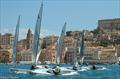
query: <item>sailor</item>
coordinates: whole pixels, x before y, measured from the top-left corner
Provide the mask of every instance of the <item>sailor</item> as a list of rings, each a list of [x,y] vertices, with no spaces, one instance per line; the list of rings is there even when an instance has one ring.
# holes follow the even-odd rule
[[[46,72],[51,73],[53,72],[52,68],[48,68],[48,71]]]
[[[76,65],[74,65],[73,68],[73,70],[78,70],[78,66]]]
[[[47,65],[43,66],[47,69],[50,68],[49,65]]]
[[[33,64],[31,67],[31,70],[36,69],[36,65]]]
[[[86,63],[85,65],[88,66],[90,64]]]
[[[53,73],[56,75],[60,74],[61,70],[58,64],[54,70],[53,68]]]
[[[92,67],[93,70],[96,70],[96,66],[94,64]]]

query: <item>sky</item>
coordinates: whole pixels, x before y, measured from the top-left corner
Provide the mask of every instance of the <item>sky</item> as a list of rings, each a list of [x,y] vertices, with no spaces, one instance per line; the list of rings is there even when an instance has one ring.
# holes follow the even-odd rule
[[[79,31],[84,29],[85,30],[91,30],[95,29],[98,25],[98,20],[105,19],[107,19],[120,18],[120,0],[0,0],[0,33],[4,34],[5,33],[9,33],[9,32],[14,34],[17,21],[19,14],[21,17],[20,25],[20,29],[19,38],[21,39],[26,38],[26,34],[28,29],[30,28],[32,31],[33,34],[34,32],[39,9],[41,4],[42,1],[43,3],[43,11],[41,33],[41,37],[47,36],[50,35],[60,35],[60,33],[65,22],[67,22],[67,31],[71,30],[72,31]]]

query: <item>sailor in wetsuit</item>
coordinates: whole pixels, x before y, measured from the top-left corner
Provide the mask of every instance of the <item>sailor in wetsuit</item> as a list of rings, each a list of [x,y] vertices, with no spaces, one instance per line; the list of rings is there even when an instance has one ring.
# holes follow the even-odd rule
[[[31,67],[31,71],[32,70],[37,68],[36,65],[33,64]]]
[[[49,69],[51,67],[48,65],[43,66],[47,69]]]
[[[96,70],[96,66],[94,64],[92,67],[93,70]]]
[[[76,65],[74,65],[73,68],[73,70],[78,70],[78,66]]]

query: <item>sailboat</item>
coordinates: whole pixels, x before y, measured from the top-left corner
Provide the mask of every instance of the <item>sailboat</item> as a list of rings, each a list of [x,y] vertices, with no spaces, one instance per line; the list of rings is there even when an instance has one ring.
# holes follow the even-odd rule
[[[84,60],[84,51],[85,53],[84,49],[85,51],[84,40],[84,32],[83,30],[82,37],[80,48],[80,59],[79,64],[80,64],[79,68],[80,66],[79,71],[80,69],[85,70],[102,70],[107,69],[105,67],[92,65],[93,66],[90,66],[86,65],[88,66],[83,66]]]
[[[74,63],[73,70],[80,70],[81,69],[79,65],[79,62],[82,66],[84,58],[84,32],[83,30],[81,41],[80,48],[79,52],[80,50],[80,61],[78,60],[77,56],[76,52],[77,53],[76,51],[75,55],[76,57],[74,57]]]
[[[16,57],[17,53],[17,47],[18,43],[19,33],[20,21],[20,17],[19,15],[18,19],[15,32],[13,44],[13,63],[12,61],[13,66],[14,67],[10,68],[10,71],[14,73],[26,73],[30,71],[26,69],[21,69],[16,67],[17,65]]]
[[[62,52],[63,47],[62,49],[63,45],[64,39],[66,31],[66,22],[65,22],[61,32],[61,34],[59,38],[57,43],[57,47],[56,60],[57,65],[61,64],[60,63],[60,60],[62,59],[60,59]]]
[[[62,49],[63,44],[66,31],[66,21],[62,29],[61,34],[59,38],[57,43],[57,47],[56,60],[56,67],[55,68],[51,68],[39,67],[37,64],[36,67],[38,67],[30,71],[30,73],[38,74],[51,75],[72,75],[77,73],[75,72],[73,72],[73,71],[63,67],[60,67],[60,60],[62,59],[60,59],[62,52],[63,47]],[[38,52],[37,57],[38,59],[39,54]]]
[[[66,22],[65,22],[61,32],[61,34],[59,38],[57,43],[57,47],[56,60],[56,64],[57,66],[53,69],[53,73],[56,74],[62,73],[61,72],[60,66],[59,68],[61,58],[60,58],[62,54],[62,51],[63,47],[62,49],[63,45],[64,39],[66,31]]]
[[[42,3],[40,8],[37,20],[34,34],[34,37],[32,50],[33,54],[32,58],[33,64],[31,68],[32,69],[37,68],[39,58],[41,51],[40,41],[39,40],[41,27],[42,16],[43,8],[43,3]]]
[[[13,63],[15,67],[16,65],[16,60],[17,48],[18,43],[19,33],[20,21],[20,15],[18,18],[18,22],[17,22],[15,34],[13,44]]]
[[[17,49],[18,40],[19,36],[19,32],[20,22],[20,17],[19,15],[18,19],[15,32],[13,44],[13,53],[12,57],[13,55],[13,60],[12,65],[13,63],[13,68],[10,68],[11,71],[16,71],[16,66],[17,62],[16,61]]]
[[[78,73],[72,70],[66,68],[68,67],[60,67],[61,61],[62,50],[63,50],[64,39],[66,31],[66,22],[65,22],[61,32],[61,34],[57,42],[57,47],[56,60],[56,66],[53,68],[47,71],[51,74],[58,75],[71,75],[76,74]]]
[[[65,23],[62,29],[61,35],[58,40],[57,44],[57,48],[56,59],[57,57],[56,61],[57,65],[60,65],[60,58],[62,50],[62,49],[64,38],[66,27],[66,23]],[[51,68],[47,69],[46,73],[47,71],[47,74],[54,74],[53,71],[55,71]],[[37,69],[31,72],[34,73],[36,73],[39,74],[37,73],[42,74],[39,69],[41,68]],[[37,56],[38,58],[39,54],[39,52]],[[45,73],[44,72],[44,74],[45,74]]]
[[[35,68],[37,66],[40,53],[41,53],[39,41],[40,31],[41,27],[42,15],[43,7],[43,3],[42,3],[40,8],[37,20],[36,25],[34,36],[33,49],[32,47],[33,53],[33,57],[32,58],[34,65],[31,66],[34,66],[35,64]],[[15,36],[13,46],[13,63],[16,64],[16,50],[18,38],[19,32],[20,21],[20,17],[19,16],[18,21],[16,28]],[[25,72],[28,73],[26,72],[31,72],[31,70],[22,69],[12,68],[11,69],[11,70],[17,73],[21,73]]]
[[[82,37],[80,49],[80,64],[83,65],[84,57],[84,48],[85,50],[84,43],[84,32],[83,30]]]

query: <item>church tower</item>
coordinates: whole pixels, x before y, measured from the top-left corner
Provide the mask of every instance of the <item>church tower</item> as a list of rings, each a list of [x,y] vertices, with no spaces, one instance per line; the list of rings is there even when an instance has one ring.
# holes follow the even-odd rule
[[[30,29],[29,29],[27,34],[26,43],[26,47],[27,49],[31,49],[32,47],[33,39],[33,35]]]

